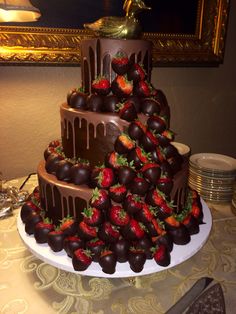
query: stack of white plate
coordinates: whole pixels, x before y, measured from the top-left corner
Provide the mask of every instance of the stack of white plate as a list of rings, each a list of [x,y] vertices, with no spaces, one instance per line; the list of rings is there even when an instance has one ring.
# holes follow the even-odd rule
[[[234,191],[234,185],[236,177],[236,159],[228,156],[217,154],[205,153],[190,155],[189,166],[189,186],[193,189],[199,192],[203,199],[210,201],[217,202],[231,202],[233,197]]]

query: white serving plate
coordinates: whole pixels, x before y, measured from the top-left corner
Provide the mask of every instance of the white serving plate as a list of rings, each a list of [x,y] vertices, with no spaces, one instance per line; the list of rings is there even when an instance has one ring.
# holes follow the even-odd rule
[[[26,234],[24,225],[22,222],[19,213],[17,220],[17,226],[20,236],[27,247],[36,257],[53,266],[66,271],[89,276],[98,277],[115,278],[130,277],[146,275],[161,271],[175,266],[185,261],[190,258],[200,250],[207,240],[211,230],[212,224],[212,218],[210,210],[202,199],[204,219],[204,224],[200,224],[200,233],[191,236],[191,241],[186,245],[174,245],[171,255],[171,263],[166,267],[158,266],[154,260],[147,260],[144,267],[143,271],[139,273],[136,273],[131,270],[128,262],[124,263],[117,263],[115,274],[107,274],[103,272],[99,264],[94,262],[89,266],[87,270],[80,272],[74,270],[71,258],[69,258],[64,250],[56,253],[52,251],[47,244],[38,244],[35,240],[33,235]]]

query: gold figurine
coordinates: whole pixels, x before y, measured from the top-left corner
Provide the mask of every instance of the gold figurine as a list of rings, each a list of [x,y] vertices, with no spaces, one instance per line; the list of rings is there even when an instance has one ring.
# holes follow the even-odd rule
[[[145,5],[144,1],[140,0],[125,0],[124,3],[123,8],[126,13],[127,14],[123,17],[109,16],[103,17],[92,23],[88,23],[84,24],[85,28],[94,32],[97,36],[104,37],[112,38],[129,39],[134,39],[139,37],[141,33],[141,27],[136,17],[139,12],[143,10],[150,10],[151,8]]]

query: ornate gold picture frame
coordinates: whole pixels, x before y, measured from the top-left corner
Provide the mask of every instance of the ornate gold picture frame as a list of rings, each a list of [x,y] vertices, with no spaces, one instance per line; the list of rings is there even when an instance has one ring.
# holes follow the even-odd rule
[[[227,24],[229,12],[229,0],[199,0],[195,34],[163,33],[144,33],[143,37],[153,42],[153,65],[164,66],[215,66],[223,62],[226,34]],[[8,26],[0,26],[0,63],[6,65],[55,65],[76,66],[80,65],[80,41],[86,38],[94,36],[87,31],[80,29],[50,28],[42,27]]]

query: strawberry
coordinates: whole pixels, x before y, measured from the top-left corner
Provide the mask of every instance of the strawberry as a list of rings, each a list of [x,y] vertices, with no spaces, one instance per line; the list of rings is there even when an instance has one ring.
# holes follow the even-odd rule
[[[62,230],[58,227],[54,230],[49,232],[48,235],[48,244],[51,249],[55,252],[58,252],[63,250],[63,246],[65,237],[65,235]]]
[[[152,208],[148,204],[144,203],[142,203],[142,208],[138,212],[134,214],[134,218],[140,222],[145,223],[151,222],[154,217],[154,212]]]
[[[131,122],[128,128],[128,133],[131,139],[135,140],[139,140],[144,133],[146,133],[146,127],[141,121],[137,120]]]
[[[144,178],[140,176],[136,176],[129,185],[129,189],[132,194],[136,194],[142,196],[144,196],[149,188],[150,184]]]
[[[117,205],[113,205],[109,211],[109,218],[112,224],[119,226],[124,226],[128,224],[130,220],[130,216],[129,215],[121,206]]]
[[[25,202],[21,208],[20,215],[22,222],[25,223],[27,219],[27,217],[33,213],[34,212],[40,214],[41,210],[38,206],[36,206],[34,202],[31,200],[29,200]]]
[[[98,238],[94,238],[86,243],[86,247],[90,250],[92,256],[92,260],[95,262],[99,262],[99,259],[102,252],[105,248],[105,242]]]
[[[90,240],[96,237],[97,237],[97,228],[93,226],[90,226],[83,221],[79,223],[78,229],[78,233],[81,238],[85,240]]]
[[[140,144],[146,152],[150,152],[154,150],[158,144],[159,143],[157,138],[154,133],[148,130],[141,136],[141,137],[139,141]]]
[[[106,210],[110,207],[111,201],[110,203],[110,199],[106,190],[102,189],[95,188],[92,193],[92,197],[90,200],[90,205],[93,207],[95,207],[102,210]]]
[[[137,219],[131,218],[129,223],[125,226],[122,229],[122,233],[125,239],[130,240],[132,241],[137,240],[143,237],[144,237],[145,233],[144,228],[141,223],[136,220]]]
[[[197,218],[198,223],[201,224],[203,223],[203,214],[201,202],[197,200],[194,200],[192,204],[191,210],[191,214],[193,215],[196,220]]]
[[[125,133],[121,133],[116,139],[115,144],[114,142],[114,147],[115,151],[119,154],[125,154],[132,150],[135,146],[135,142]]]
[[[74,270],[79,271],[83,271],[87,269],[90,265],[92,262],[91,252],[88,250],[82,249],[84,248],[80,248],[76,250],[75,250],[73,254],[72,261],[72,265],[73,263]]]
[[[111,249],[115,254],[117,257],[117,261],[121,263],[127,262],[128,258],[128,253],[130,246],[130,242],[123,238],[119,238],[115,243],[111,244]]]
[[[147,121],[148,128],[154,131],[156,132],[154,133],[161,133],[165,131],[167,125],[165,119],[156,115],[153,115],[149,117]]]
[[[38,212],[34,211],[32,211],[27,217],[25,221],[25,232],[30,235],[33,234],[34,234],[36,224],[42,221],[43,220],[41,216]]]
[[[166,202],[165,196],[164,193],[163,193],[156,188],[152,188],[147,192],[145,200],[147,204],[154,206],[160,206],[164,203]]]
[[[77,88],[79,89],[74,89],[70,91],[67,95],[67,104],[71,107],[73,108],[85,110],[87,106],[86,105],[86,100],[88,95],[84,92],[83,88]]]
[[[147,116],[149,117],[153,116],[161,114],[160,113],[160,106],[158,102],[154,99],[149,97],[146,97],[142,99],[141,104],[141,112]]]
[[[111,250],[107,250],[105,249],[101,254],[99,260],[99,264],[102,268],[102,271],[108,274],[113,274],[115,271],[116,267],[117,259],[115,255]]]
[[[45,218],[44,220],[39,222],[35,225],[34,234],[35,239],[37,243],[47,243],[47,237],[48,233],[54,229],[54,225],[52,223],[49,218]]]
[[[131,247],[129,251],[128,258],[129,263],[130,267],[134,272],[138,273],[142,271],[145,263],[146,261],[146,255],[143,249],[139,248],[137,248]]]
[[[129,214],[133,214],[137,212],[142,209],[142,202],[140,196],[136,195],[129,194],[126,198],[123,204],[124,208]]]
[[[150,154],[145,152],[141,147],[138,146],[136,147],[128,153],[127,158],[129,162],[133,162],[134,167],[138,170],[139,169],[146,163],[150,161]]]
[[[73,254],[74,251],[80,248],[84,248],[85,244],[84,240],[83,240],[79,237],[76,235],[72,236],[69,236],[64,239],[63,247],[66,252],[68,256],[72,258]]]
[[[151,237],[156,237],[165,233],[166,233],[165,229],[164,224],[157,219],[155,218],[154,218],[149,222],[145,224],[145,225],[148,231],[148,233],[150,236]]]
[[[166,195],[169,195],[173,187],[173,179],[165,174],[163,175],[161,175],[161,176],[158,180],[156,185],[158,189]]]
[[[170,203],[166,202],[164,202],[158,206],[157,217],[160,219],[164,219],[172,215],[173,213],[173,209]]]
[[[137,113],[135,106],[132,101],[130,101],[128,100],[123,103],[122,103],[118,106],[118,110],[119,116],[120,118],[129,122],[133,121],[138,118]]]
[[[199,231],[199,224],[197,220],[192,214],[188,214],[182,221],[182,222],[187,228],[190,234],[190,235],[197,234]]]
[[[173,249],[173,241],[170,235],[165,231],[164,230],[161,234],[155,237],[152,237],[152,242],[155,246],[157,245],[159,246],[161,244],[165,245],[169,252],[171,252]]]
[[[105,164],[106,166],[114,169],[118,169],[119,167],[124,165],[128,165],[128,161],[127,160],[123,155],[119,155],[117,152],[113,151],[109,153],[108,153],[105,158]]]
[[[99,95],[105,96],[109,94],[110,90],[110,84],[109,80],[104,77],[105,76],[98,76],[92,83],[92,91],[98,94]]]
[[[132,182],[136,175],[136,171],[134,170],[132,166],[130,166],[127,164],[128,165],[124,165],[118,168],[117,174],[118,180],[120,184],[128,186],[127,185],[131,182]]]
[[[159,146],[157,146],[151,153],[151,160],[159,164],[160,164],[166,159],[165,157],[164,150]]]
[[[151,88],[148,82],[144,80],[140,80],[142,81],[139,81],[135,84],[134,85],[133,91],[134,95],[136,95],[140,97],[149,97],[151,93]]]
[[[129,80],[131,81],[131,80],[135,83],[139,81],[144,80],[146,76],[146,73],[144,69],[143,65],[142,65],[138,63],[134,63],[129,70],[127,75]]]
[[[150,163],[146,163],[141,169],[141,172],[147,181],[151,183],[152,184],[156,185],[158,181],[159,177],[160,179],[161,171],[160,166],[156,163],[148,162]]]
[[[113,169],[105,167],[96,167],[92,170],[91,177],[91,182],[92,186],[95,186],[102,189],[102,188],[106,189],[110,187],[114,182],[115,179]]]
[[[180,245],[184,245],[190,242],[191,238],[190,239],[190,234],[186,226],[178,221],[173,214],[165,219],[165,223],[166,229],[172,238],[174,243]]]
[[[83,210],[82,214],[84,217],[83,221],[88,225],[91,226],[98,226],[103,220],[103,215],[100,209],[99,209],[95,207],[88,207]]]
[[[98,234],[100,239],[106,242],[107,243],[112,243],[116,242],[119,238],[120,237],[120,233],[116,226],[112,225],[109,221],[105,221],[99,228]]]
[[[166,128],[166,130],[161,133],[162,134],[157,134],[158,139],[161,146],[164,147],[168,146],[170,143],[170,142],[174,140],[174,136],[175,136],[174,132],[168,129],[168,131]]]
[[[126,75],[117,75],[115,79],[112,81],[111,86],[112,92],[120,98],[127,98],[132,93],[133,89],[133,84],[130,80],[129,82]]]
[[[129,60],[127,56],[124,52],[120,51],[118,51],[114,57],[112,59],[111,64],[113,71],[119,75],[123,75],[126,74],[129,68]]]
[[[155,261],[158,265],[166,267],[167,266],[170,264],[170,255],[169,251],[165,245],[161,244],[154,249],[153,253],[153,257]]]
[[[63,218],[62,222],[61,220],[60,228],[66,236],[71,236],[75,234],[77,232],[78,224],[73,217],[68,216],[64,218]]]
[[[127,189],[125,185],[117,184],[110,187],[108,193],[110,197],[114,202],[119,203],[123,202],[125,198],[127,193]]]

